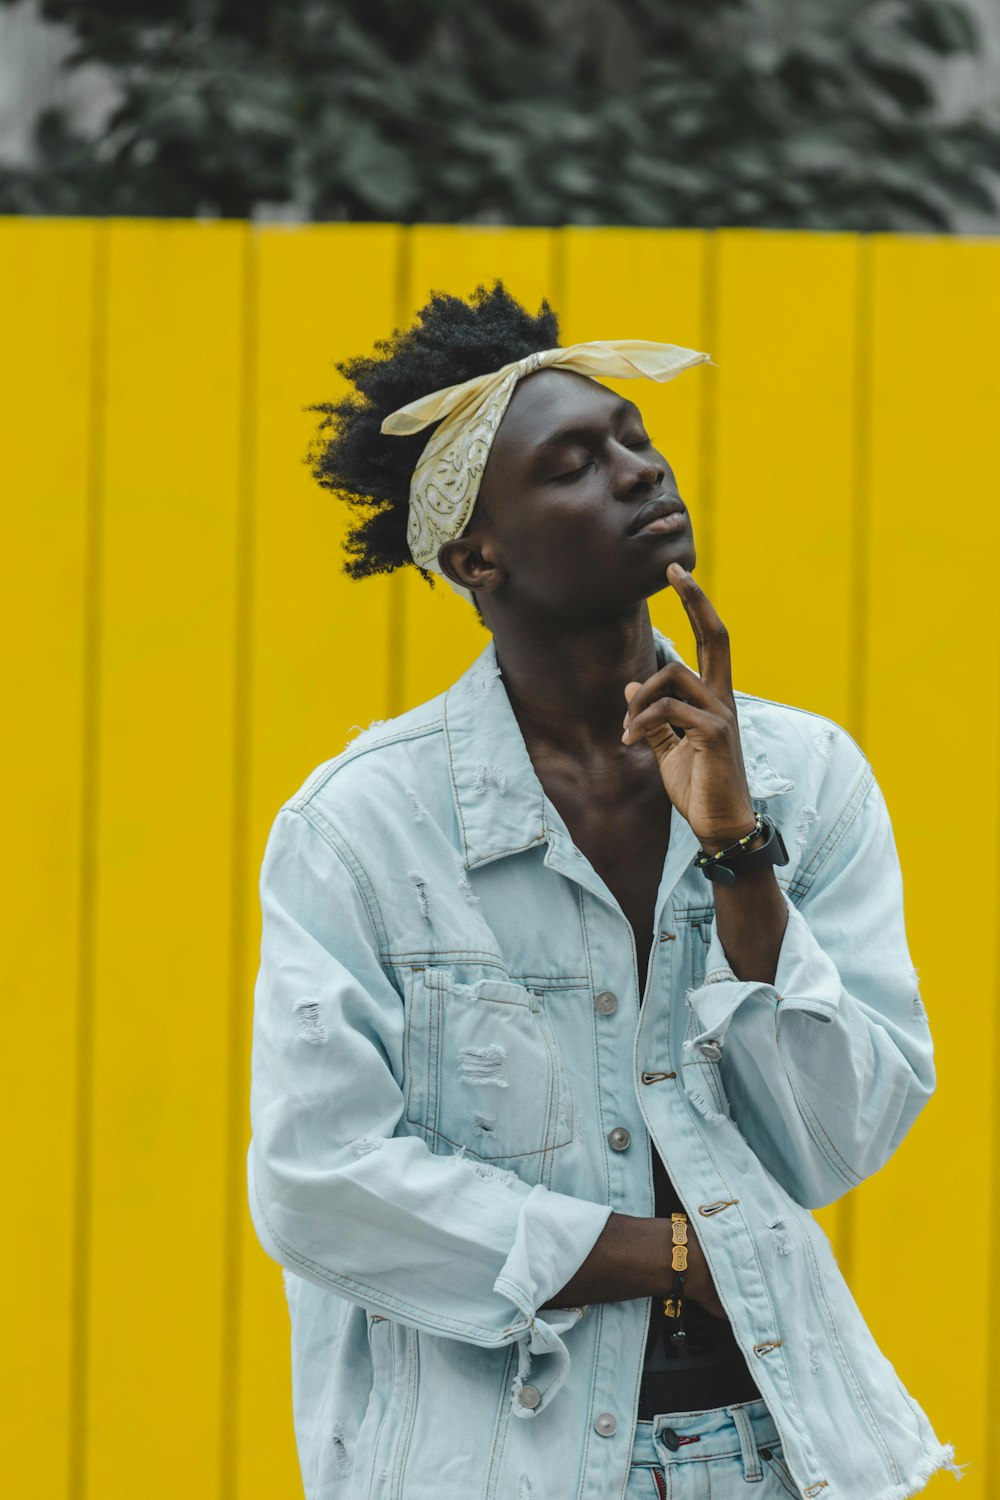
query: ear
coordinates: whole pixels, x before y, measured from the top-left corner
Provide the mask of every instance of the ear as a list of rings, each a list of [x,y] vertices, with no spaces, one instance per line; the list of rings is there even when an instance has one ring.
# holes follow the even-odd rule
[[[506,569],[493,557],[494,543],[485,540],[477,544],[476,538],[463,536],[443,544],[438,553],[438,562],[443,572],[454,582],[471,591],[494,592],[507,581]]]

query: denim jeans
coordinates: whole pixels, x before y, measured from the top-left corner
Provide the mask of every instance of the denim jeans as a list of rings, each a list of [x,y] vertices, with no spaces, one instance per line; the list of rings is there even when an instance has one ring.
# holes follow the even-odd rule
[[[784,1465],[777,1429],[763,1399],[699,1412],[667,1413],[636,1424],[625,1500],[737,1500],[745,1500],[752,1493],[754,1500],[782,1500],[789,1494],[798,1500],[799,1490]],[[760,1486],[750,1492],[748,1484]]]

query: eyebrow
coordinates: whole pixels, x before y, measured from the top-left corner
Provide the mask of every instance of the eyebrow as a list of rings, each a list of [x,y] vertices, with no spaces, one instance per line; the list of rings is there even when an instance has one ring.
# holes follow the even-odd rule
[[[592,437],[595,433],[603,430],[603,425],[595,421],[591,423],[574,423],[558,429],[538,442],[534,450],[537,455],[548,449],[562,446],[570,442]],[[612,413],[617,418],[627,414],[633,414],[641,419],[639,408],[627,398],[620,398]]]

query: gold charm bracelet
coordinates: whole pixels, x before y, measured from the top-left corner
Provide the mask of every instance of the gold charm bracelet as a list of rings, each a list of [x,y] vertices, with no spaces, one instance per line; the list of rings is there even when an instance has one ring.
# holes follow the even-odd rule
[[[663,1311],[666,1316],[676,1320],[676,1326],[671,1335],[673,1341],[683,1340],[686,1336],[684,1325],[685,1300],[684,1295],[684,1273],[688,1266],[687,1251],[687,1216],[682,1212],[675,1212],[671,1214],[672,1234],[672,1252],[671,1265],[675,1274],[670,1296],[663,1300]]]

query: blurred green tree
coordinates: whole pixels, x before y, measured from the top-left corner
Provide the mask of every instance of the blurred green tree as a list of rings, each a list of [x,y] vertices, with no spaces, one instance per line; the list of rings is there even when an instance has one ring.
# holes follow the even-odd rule
[[[976,54],[980,38],[964,0],[477,0],[142,0],[40,0],[44,17],[68,24],[77,40],[67,66],[96,61],[110,70],[120,97],[97,139],[83,137],[57,108],[38,118],[33,165],[0,170],[0,211],[29,213],[245,216],[280,211],[303,218],[536,224],[741,225],[859,230],[952,228],[956,210],[996,213],[992,169],[1000,160],[1000,119],[980,112],[946,116],[939,105],[940,66],[951,57]]]

